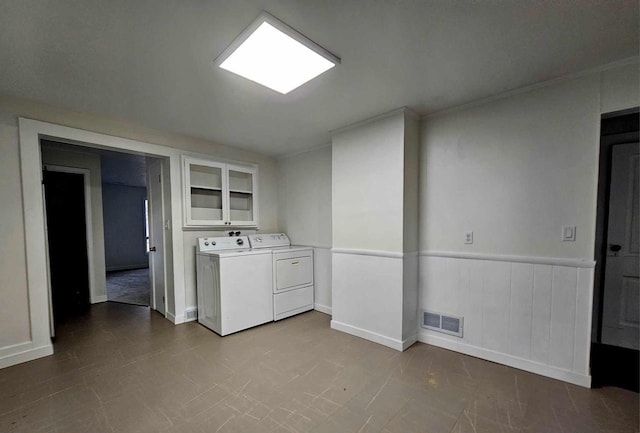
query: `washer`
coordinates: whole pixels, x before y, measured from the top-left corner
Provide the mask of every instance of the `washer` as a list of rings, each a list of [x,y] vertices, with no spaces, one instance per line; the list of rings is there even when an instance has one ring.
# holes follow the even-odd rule
[[[262,324],[273,320],[273,295],[272,290],[273,270],[272,253],[268,250],[251,250],[247,236],[237,236],[233,237],[220,237],[198,238],[196,257],[198,316],[199,323],[223,336]]]
[[[282,232],[273,234],[256,234],[248,236],[253,250],[268,250],[272,253],[273,269],[272,289],[273,295],[273,320],[275,321],[310,310],[314,309],[314,274],[313,249],[309,247],[291,245],[288,236]]]

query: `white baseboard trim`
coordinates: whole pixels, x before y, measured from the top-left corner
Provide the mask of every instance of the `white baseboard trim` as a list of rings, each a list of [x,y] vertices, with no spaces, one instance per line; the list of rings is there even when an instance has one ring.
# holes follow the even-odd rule
[[[435,346],[498,363],[526,371],[588,388],[591,388],[591,376],[581,374],[517,357],[507,354],[467,344],[460,341],[454,341],[422,331],[419,334],[418,341]]]
[[[410,347],[418,341],[419,337],[417,333],[413,335],[402,341],[402,351],[404,351]]]
[[[6,347],[0,349],[0,369],[26,362],[43,357],[51,355],[54,353],[52,344],[49,344],[34,348],[33,343],[30,341]]]
[[[403,351],[405,342],[395,339],[370,331],[333,320],[331,322],[331,328],[343,332],[383,345],[399,351]]]
[[[107,295],[105,295],[95,296],[91,303],[93,304],[107,302]]]
[[[316,303],[314,303],[314,309],[318,311],[331,316],[332,314],[332,307],[331,307]]]
[[[169,312],[166,312],[166,318],[170,321],[175,324],[181,323],[182,322],[177,322],[177,318],[176,317],[173,313]]]

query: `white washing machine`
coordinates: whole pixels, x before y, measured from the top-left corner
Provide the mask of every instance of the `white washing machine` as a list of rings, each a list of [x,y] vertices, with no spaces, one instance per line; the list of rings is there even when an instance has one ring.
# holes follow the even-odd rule
[[[272,289],[273,271],[272,252],[267,250],[251,250],[247,236],[198,238],[196,258],[198,313],[198,322],[222,336],[265,323],[273,320],[273,294]]]
[[[314,309],[314,274],[313,251],[311,247],[291,245],[288,235],[281,233],[273,234],[256,234],[248,236],[253,250],[262,251],[266,250],[271,252],[273,264],[272,279],[273,303],[273,320],[278,320]]]

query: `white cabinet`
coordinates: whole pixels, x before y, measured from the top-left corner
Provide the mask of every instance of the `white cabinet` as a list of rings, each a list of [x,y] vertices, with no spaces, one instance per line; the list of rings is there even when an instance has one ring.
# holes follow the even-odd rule
[[[195,158],[183,157],[184,206],[185,214],[185,226],[201,227],[212,226],[226,226],[230,227],[247,226],[257,226],[257,175],[255,167],[228,164]]]

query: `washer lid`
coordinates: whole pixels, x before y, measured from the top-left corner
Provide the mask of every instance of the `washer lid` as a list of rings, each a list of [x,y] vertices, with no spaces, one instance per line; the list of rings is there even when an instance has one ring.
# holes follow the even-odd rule
[[[272,234],[254,234],[248,236],[252,248],[256,249],[259,248],[267,248],[282,247],[289,246],[290,242],[288,236],[283,233],[276,233]]]
[[[208,237],[198,238],[197,249],[198,247],[198,252],[207,252],[229,250],[246,250],[250,249],[250,244],[247,236],[236,236],[232,237]]]

